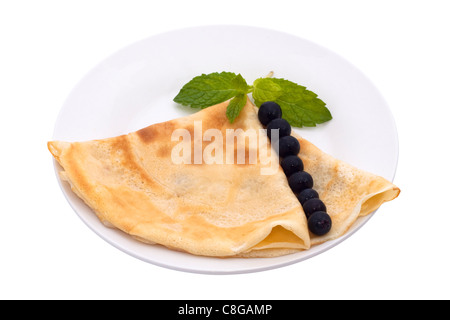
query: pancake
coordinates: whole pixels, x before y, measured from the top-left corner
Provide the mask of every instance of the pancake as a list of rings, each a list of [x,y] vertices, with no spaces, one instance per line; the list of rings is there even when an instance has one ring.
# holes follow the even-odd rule
[[[238,118],[231,125],[226,117],[227,102],[210,107],[186,117],[152,125],[132,133],[105,139],[81,142],[72,142],[53,141],[48,143],[48,148],[63,169],[60,174],[61,178],[69,183],[72,189],[93,211],[104,224],[120,229],[141,241],[157,244],[198,255],[227,257],[246,252],[268,249],[291,249],[302,250],[310,248],[310,239],[305,216],[295,195],[291,192],[284,174],[278,164],[278,158],[271,148],[265,133],[258,119],[252,103],[248,101]],[[226,130],[240,129],[231,158],[224,153],[222,163],[206,164],[213,158],[214,152],[206,152],[213,141],[202,141],[202,137],[207,135],[209,129],[216,130],[223,134],[223,144],[227,145]],[[172,154],[180,145],[180,139],[172,140],[172,135],[175,129],[190,133],[192,140],[186,142],[191,153],[185,160],[192,160],[190,164],[174,163]],[[242,138],[248,129],[258,132],[258,145],[254,146]],[[204,156],[201,163],[196,163],[194,146],[196,142],[200,144]],[[243,147],[246,153],[246,163],[238,163],[237,147]],[[262,175],[261,170],[268,167],[269,160],[276,164],[273,174]],[[255,164],[250,163],[250,153],[258,150]],[[201,134],[195,132],[196,121],[201,121]],[[267,155],[259,149],[267,147]],[[234,160],[232,164],[227,164],[226,160]]]
[[[299,140],[301,146],[299,156],[303,161],[304,167],[304,171],[310,173],[314,180],[314,184],[313,188],[318,192],[320,198],[327,207],[327,212],[330,216],[332,220],[332,228],[328,233],[322,236],[318,236],[311,234],[311,245],[316,245],[331,240],[335,239],[345,234],[358,217],[368,215],[377,209],[385,202],[395,199],[400,194],[400,189],[385,178],[357,168],[343,161],[337,159],[322,151],[310,142],[302,138],[294,133],[293,135]]]
[[[52,141],[48,143],[48,148],[61,167],[60,177],[69,183],[74,193],[82,199],[106,226],[117,228],[138,240],[151,244],[156,244],[197,255],[223,257],[274,257],[309,249],[313,245],[337,238],[343,235],[359,216],[367,215],[375,210],[383,203],[397,197],[400,190],[386,179],[358,169],[323,152],[305,139],[298,137],[301,147],[300,156],[304,162],[305,170],[311,174],[315,182],[314,188],[318,191],[333,220],[333,227],[328,234],[318,237],[309,232],[305,215],[299,202],[287,183],[287,179],[280,166],[276,153],[271,150],[270,143],[257,117],[257,109],[249,100],[232,125],[226,117],[227,102],[206,108],[190,116],[152,125],[132,133],[110,138],[79,142]],[[233,151],[220,153],[219,145],[229,147]],[[255,132],[258,143],[251,143],[252,136],[248,132]],[[227,132],[235,132],[233,139],[228,140]],[[244,157],[240,159],[240,150],[244,150]],[[186,134],[191,138],[185,140]]]

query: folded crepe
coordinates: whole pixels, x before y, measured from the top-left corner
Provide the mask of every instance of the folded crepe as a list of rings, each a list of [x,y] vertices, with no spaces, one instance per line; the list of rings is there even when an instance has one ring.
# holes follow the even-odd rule
[[[332,228],[328,233],[322,236],[311,235],[311,245],[319,244],[329,240],[335,239],[343,235],[351,227],[358,217],[366,216],[376,210],[385,202],[395,199],[400,194],[400,189],[384,178],[357,168],[343,161],[337,159],[322,151],[310,142],[293,133],[299,141],[301,148],[298,156],[303,160],[304,166],[304,171],[310,173],[314,180],[314,184],[313,188],[318,192],[320,198],[327,207],[327,212],[330,216],[332,220]]]
[[[231,125],[226,116],[227,102],[210,107],[186,117],[152,125],[132,133],[105,139],[80,142],[50,141],[47,147],[61,166],[60,178],[70,183],[72,189],[93,211],[106,226],[117,228],[141,241],[199,255],[225,257],[272,257],[308,249],[313,245],[342,236],[359,216],[367,215],[377,209],[383,202],[391,200],[398,196],[400,190],[386,179],[355,168],[324,153],[304,139],[298,137],[301,147],[300,156],[304,162],[305,170],[311,174],[315,183],[314,187],[326,205],[333,222],[330,232],[319,238],[308,231],[306,218],[301,205],[289,187],[286,176],[278,164],[279,158],[270,148],[270,144],[258,119],[256,107],[249,100],[238,117]],[[218,141],[223,146],[234,146],[233,152],[229,154],[213,147]],[[247,134],[251,129],[258,134],[258,144],[252,144]],[[268,174],[262,171],[275,162],[277,166]],[[234,129],[235,138],[227,140],[227,133]],[[239,152],[244,149],[244,162],[238,160]],[[181,133],[189,133],[190,139],[181,138]],[[174,139],[173,134],[177,129],[180,134]]]

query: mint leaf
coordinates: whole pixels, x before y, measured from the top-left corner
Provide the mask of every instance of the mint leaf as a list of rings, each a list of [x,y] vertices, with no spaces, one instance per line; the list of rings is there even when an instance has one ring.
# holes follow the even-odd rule
[[[234,121],[240,113],[247,101],[247,95],[245,94],[239,94],[231,100],[227,107],[226,113],[227,117],[230,122],[231,123],[235,122]]]
[[[241,75],[241,74],[236,75],[231,81],[231,83],[234,88],[242,93],[247,93],[248,91],[251,87],[248,86],[245,80]]]
[[[289,122],[291,126],[300,127],[313,127],[321,123],[331,120],[332,118],[331,114],[326,105],[315,93],[306,89],[306,87],[302,86],[288,80],[277,78],[266,78],[266,82],[272,81],[271,82],[278,85],[281,89],[281,94],[275,99],[270,100],[279,104],[282,110],[283,118]],[[269,100],[262,100],[258,97],[255,102],[258,106],[263,102]]]
[[[242,92],[241,87],[241,80],[237,78],[236,73],[226,72],[216,73],[203,74],[194,78],[182,87],[182,88],[174,100],[177,103],[195,108],[205,108],[225,101],[234,97]]]
[[[253,93],[252,95],[255,101],[262,101],[260,102],[269,101],[275,101],[282,93],[282,89],[280,85],[275,82],[270,78],[259,78],[254,81],[253,86]]]
[[[326,105],[314,92],[308,90],[304,87],[288,80],[280,78],[260,78],[255,80],[252,86],[248,86],[241,74],[237,74],[230,72],[224,72],[216,73],[203,74],[194,78],[182,87],[179,93],[174,99],[175,102],[195,108],[204,108],[232,99],[227,108],[226,115],[231,123],[235,121],[247,101],[247,94],[252,93],[255,103],[259,107],[264,101],[273,101],[279,104],[282,110],[283,116],[292,126],[301,127],[312,127],[332,119],[331,114]]]

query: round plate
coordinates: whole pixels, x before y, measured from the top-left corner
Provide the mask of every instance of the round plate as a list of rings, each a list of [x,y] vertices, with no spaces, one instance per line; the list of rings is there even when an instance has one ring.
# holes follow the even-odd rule
[[[336,54],[320,46],[295,36],[276,31],[252,27],[236,26],[208,26],[177,30],[148,38],[122,49],[102,62],[85,76],[69,95],[60,112],[54,131],[53,140],[79,141],[105,138],[132,132],[149,125],[187,115],[196,111],[174,104],[173,99],[184,84],[195,76],[205,73],[226,71],[239,73],[250,83],[274,70],[274,77],[289,79],[315,92],[326,103],[333,116],[331,121],[313,128],[294,129],[300,134],[326,152],[355,166],[382,176],[392,181],[396,170],[398,153],[398,139],[394,120],[386,103],[375,87],[358,69]],[[336,245],[359,229],[373,214],[360,218],[343,237],[314,247],[306,251],[274,258],[254,258],[250,259],[201,257],[168,249],[162,246],[145,244],[135,240],[121,231],[105,227],[87,205],[72,192],[68,184],[60,181],[57,175],[61,188],[71,206],[83,221],[101,237],[114,246],[135,257],[159,266],[191,272],[220,274],[262,271],[298,262],[318,254]],[[55,171],[60,172],[61,168],[55,161]]]

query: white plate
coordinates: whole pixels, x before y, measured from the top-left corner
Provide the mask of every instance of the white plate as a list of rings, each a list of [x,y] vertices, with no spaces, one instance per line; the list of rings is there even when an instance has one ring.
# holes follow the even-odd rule
[[[104,138],[131,132],[157,122],[165,121],[195,112],[174,103],[173,99],[183,85],[195,76],[205,73],[225,71],[240,73],[249,83],[273,70],[275,77],[285,78],[306,86],[326,102],[333,116],[333,120],[314,128],[300,129],[295,130],[325,151],[358,167],[392,180],[396,171],[398,152],[398,139],[394,120],[386,103],[372,83],[355,67],[334,53],[318,45],[289,34],[259,28],[239,26],[206,26],[172,31],[140,41],[117,52],[102,62],[85,76],[69,95],[60,112],[54,131],[53,140],[79,141]],[[374,214],[359,219],[343,237],[314,247],[306,251],[281,257],[262,259],[214,258],[196,256],[167,249],[161,246],[144,244],[115,229],[106,228],[89,208],[70,189],[67,183],[59,181],[62,190],[71,206],[83,221],[103,239],[126,253],[150,263],[168,268],[192,272],[217,274],[255,272],[283,266],[301,261],[323,252],[341,242],[361,227]],[[55,161],[55,171],[62,169]]]

